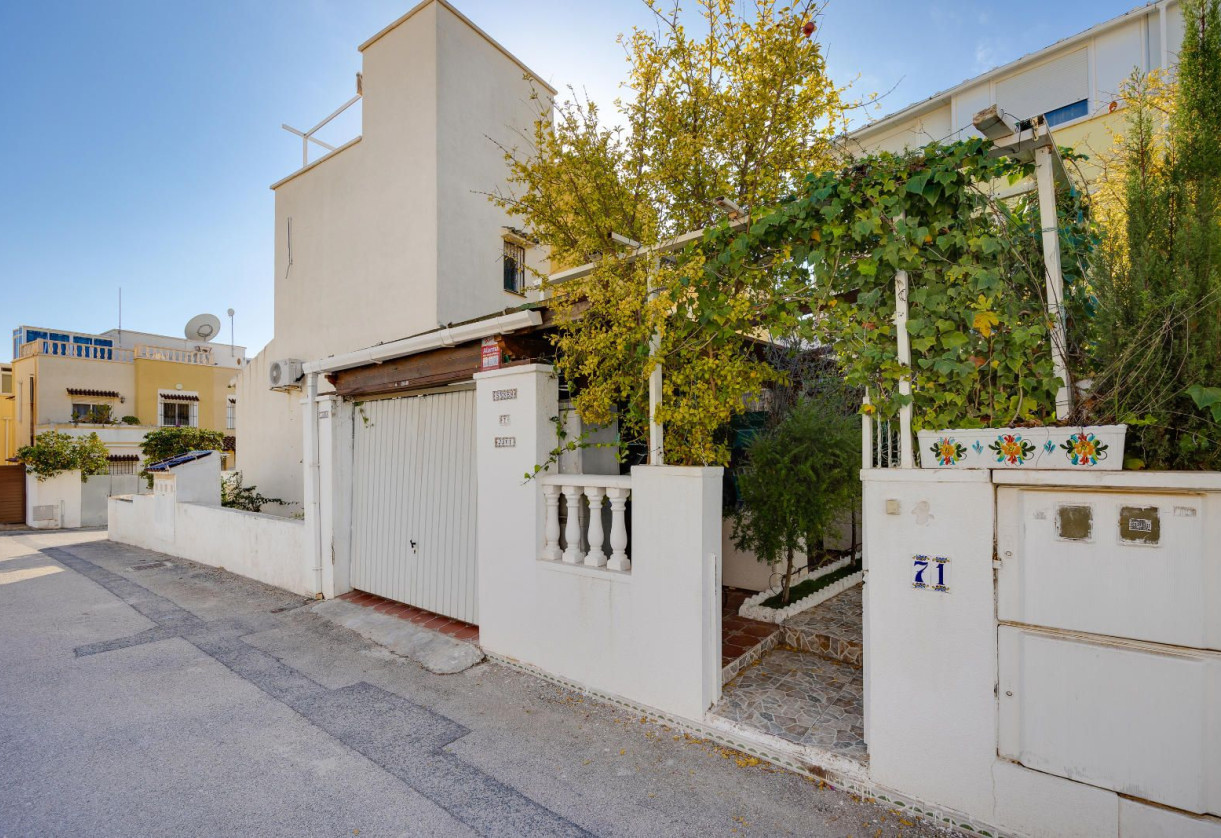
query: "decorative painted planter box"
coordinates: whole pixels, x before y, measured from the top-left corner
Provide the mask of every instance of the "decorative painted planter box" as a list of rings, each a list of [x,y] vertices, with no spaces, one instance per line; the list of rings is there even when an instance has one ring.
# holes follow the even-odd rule
[[[779,586],[759,593],[745,600],[739,610],[739,615],[745,618],[778,624],[792,616],[815,606],[861,582],[863,578],[863,571],[859,571],[842,578],[831,584],[781,609],[768,608],[761,603],[782,591]],[[841,569],[859,558],[859,554],[855,557],[847,557],[820,568],[815,572],[792,583],[794,586],[809,579],[816,579]]]
[[[921,468],[1009,469],[1067,469],[1122,470],[1126,424],[1105,426],[984,429],[965,429],[917,432]]]

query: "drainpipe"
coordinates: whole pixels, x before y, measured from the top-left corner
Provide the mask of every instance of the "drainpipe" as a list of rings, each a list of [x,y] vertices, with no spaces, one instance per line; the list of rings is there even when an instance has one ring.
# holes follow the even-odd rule
[[[323,558],[320,510],[320,488],[319,421],[317,405],[318,387],[318,372],[312,372],[307,375],[307,391],[308,419],[306,426],[306,456],[309,494],[307,518],[310,522],[311,555],[313,560],[314,585],[316,598],[322,598],[323,582]]]

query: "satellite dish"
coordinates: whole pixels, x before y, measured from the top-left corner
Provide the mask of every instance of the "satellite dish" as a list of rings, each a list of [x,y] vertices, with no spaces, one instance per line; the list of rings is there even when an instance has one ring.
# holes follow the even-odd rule
[[[212,340],[219,333],[221,325],[219,318],[211,314],[204,313],[196,316],[187,323],[185,329],[185,337],[189,340],[195,340],[205,342]]]

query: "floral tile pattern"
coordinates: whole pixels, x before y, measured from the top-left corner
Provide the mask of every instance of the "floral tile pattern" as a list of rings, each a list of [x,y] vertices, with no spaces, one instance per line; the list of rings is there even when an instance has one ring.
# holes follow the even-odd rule
[[[867,751],[863,738],[863,672],[847,663],[827,659],[813,653],[781,648],[769,652],[755,665],[748,667],[730,684],[724,688],[722,700],[712,711],[719,716],[801,745],[820,747],[863,762],[867,760]]]
[[[801,651],[812,652],[831,659],[847,663],[858,668],[863,665],[862,620],[862,585],[857,585],[813,608],[789,618],[782,625],[785,644]]]

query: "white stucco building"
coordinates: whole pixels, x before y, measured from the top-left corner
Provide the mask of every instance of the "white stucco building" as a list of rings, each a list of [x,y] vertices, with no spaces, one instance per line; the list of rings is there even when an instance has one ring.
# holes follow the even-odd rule
[[[1111,147],[1114,133],[1124,129],[1124,115],[1120,100],[1120,87],[1136,68],[1143,72],[1170,69],[1176,64],[1185,29],[1179,0],[1160,0],[1132,10],[881,117],[849,135],[851,150],[900,152],[936,141],[949,142],[980,135],[972,125],[972,117],[994,104],[1019,121],[1044,114],[1060,145],[1071,147],[1095,158],[1081,164],[1082,173],[1090,179],[1099,171],[1097,156]]]
[[[359,46],[362,58],[362,134],[272,185],[275,195],[275,284],[274,337],[243,372],[238,388],[245,479],[265,494],[296,502],[303,500],[301,388],[269,389],[269,366],[282,359],[316,360],[458,323],[523,304],[523,297],[505,290],[505,255],[521,244],[508,229],[512,219],[486,197],[504,185],[507,170],[502,148],[521,143],[541,114],[549,111],[553,89],[445,0],[426,0]]]

